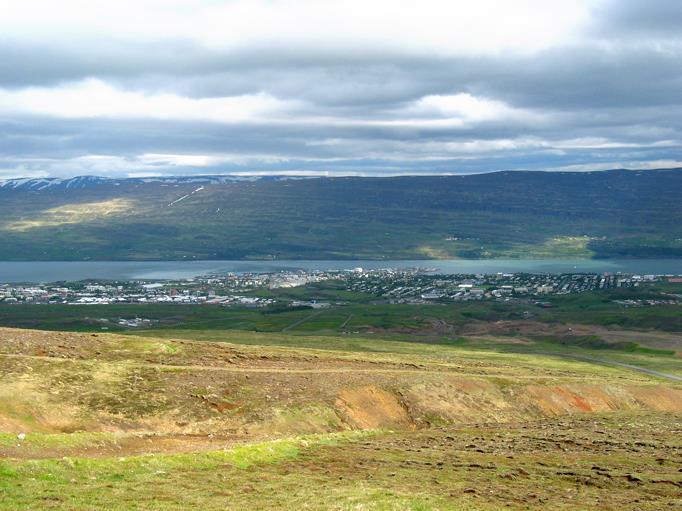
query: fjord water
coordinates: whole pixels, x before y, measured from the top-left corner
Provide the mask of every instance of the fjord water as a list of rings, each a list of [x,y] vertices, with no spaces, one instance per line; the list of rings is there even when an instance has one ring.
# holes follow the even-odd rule
[[[208,274],[233,273],[256,273],[286,270],[342,270],[360,267],[366,269],[397,268],[430,268],[444,274],[464,273],[468,274],[508,272],[545,273],[591,273],[616,272],[646,274],[682,274],[682,259],[606,259],[600,260],[578,259],[555,259],[471,260],[462,259],[458,260],[340,260],[216,261],[113,261],[63,262],[59,261],[43,262],[0,262],[0,283],[29,283],[84,280],[89,279],[130,280],[169,280],[190,278]]]

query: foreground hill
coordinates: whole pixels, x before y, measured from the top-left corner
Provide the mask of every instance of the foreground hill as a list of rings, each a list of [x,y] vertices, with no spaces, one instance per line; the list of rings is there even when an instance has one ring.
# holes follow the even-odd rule
[[[346,341],[346,351],[254,346],[128,336],[0,329],[0,509],[184,509],[198,507],[205,509],[541,509],[673,509],[679,502],[679,462],[682,386],[629,370],[540,355],[481,352],[468,348],[367,340],[374,352],[355,351],[356,341]],[[237,343],[244,334],[234,332],[230,337]]]
[[[66,180],[16,180],[0,182],[0,260],[223,259],[265,258],[320,259],[365,258],[530,257],[682,257],[682,208],[678,197],[682,186],[682,169],[653,171],[615,171],[584,173],[507,172],[468,176],[371,178],[249,179],[218,176],[183,178],[108,179],[83,177]]]
[[[682,412],[682,387],[632,371],[601,367],[578,360],[564,360],[549,356],[486,352],[441,346],[417,347],[407,354],[399,342],[392,351],[384,354],[255,346],[126,336],[0,329],[0,362],[2,368],[0,426],[3,431],[65,432],[83,430],[106,431],[150,431],[185,434],[221,433],[251,438],[276,434],[311,433],[350,429],[383,428],[415,429],[435,423],[508,422],[558,415],[638,409]],[[236,332],[227,337],[236,340],[250,335]]]

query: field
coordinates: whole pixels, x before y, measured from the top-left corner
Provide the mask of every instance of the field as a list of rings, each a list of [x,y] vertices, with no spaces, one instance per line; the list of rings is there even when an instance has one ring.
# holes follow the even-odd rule
[[[430,327],[422,316],[440,307],[396,308],[393,315],[356,303],[353,310],[366,325],[372,317],[382,320],[358,333],[338,333],[338,321],[350,314],[328,309],[310,319],[310,309],[271,313],[195,308],[194,324],[189,310],[181,306],[172,316],[162,307],[149,306],[143,313],[169,323],[144,332],[103,333],[80,314],[92,307],[70,307],[72,317],[58,307],[14,307],[6,322],[34,321],[92,332],[0,329],[0,471],[1,509],[188,509],[300,508],[315,509],[563,509],[659,509],[680,506],[680,431],[682,427],[682,388],[678,333],[648,330],[667,350],[612,341],[595,347],[595,338],[539,336],[527,323],[523,332],[495,332],[501,323],[472,320],[478,328],[487,323],[489,332],[456,337]],[[222,329],[240,313],[271,332]],[[121,307],[98,309],[98,316],[142,312]],[[618,338],[634,332],[586,324]],[[395,328],[398,317],[412,318]],[[642,373],[647,368],[663,375]]]
[[[334,303],[329,309],[277,306],[261,309],[190,305],[0,305],[0,509],[253,509],[426,510],[569,509],[640,510],[676,509],[682,505],[682,324],[679,304],[624,308],[613,300],[636,291],[620,290],[551,297],[552,309],[521,302],[476,302],[422,305],[396,305],[377,302],[373,297],[318,284],[301,288],[261,292],[280,298],[319,299]],[[655,284],[635,292],[643,297],[680,290],[675,286]],[[144,329],[121,327],[119,318],[150,318]]]
[[[225,340],[244,344],[99,334],[2,329],[0,436],[2,509],[60,508],[181,509],[198,505],[208,509],[304,506],[313,509],[497,509],[502,506],[540,508],[549,504],[568,509],[599,503],[603,508],[655,509],[679,502],[679,433],[682,408],[682,385],[617,367],[598,367],[586,361],[534,354],[508,353],[463,345],[422,344],[391,340],[329,338],[280,334],[224,332]],[[269,336],[278,345],[299,337],[323,349],[263,346]]]
[[[483,425],[464,428],[441,428],[411,433],[374,431],[366,433],[319,435],[256,444],[229,450],[197,454],[76,459],[72,458],[3,463],[2,479],[5,498],[2,508],[137,509],[388,509],[424,510],[429,509],[475,510],[530,509],[676,509],[679,505],[679,417],[663,414],[614,414],[545,421],[528,424]]]

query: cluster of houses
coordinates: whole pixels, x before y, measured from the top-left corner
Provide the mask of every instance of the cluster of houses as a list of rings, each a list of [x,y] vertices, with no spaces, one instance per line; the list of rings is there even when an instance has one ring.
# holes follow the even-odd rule
[[[403,303],[427,302],[437,300],[460,301],[522,297],[535,297],[539,299],[548,295],[560,295],[615,288],[637,287],[643,282],[655,281],[664,277],[653,275],[639,275],[606,273],[602,274],[548,274],[506,273],[467,275],[466,274],[436,275],[416,270],[375,270],[360,273],[348,274],[345,279],[349,290],[367,293],[387,298],[390,302]]]
[[[131,303],[209,304],[226,305],[238,305],[256,307],[263,307],[276,302],[271,298],[230,294],[220,295],[203,281],[196,282],[193,278],[186,281],[170,282],[142,282],[136,281],[112,283],[63,283],[58,286],[52,285],[32,285],[28,286],[0,284],[0,303],[10,304],[14,303],[96,305]]]
[[[275,303],[278,297],[284,301],[282,290],[327,281],[334,281],[336,289],[368,294],[395,303],[427,303],[435,301],[457,301],[524,298],[544,303],[543,297],[617,288],[629,288],[664,278],[672,282],[680,277],[613,273],[593,274],[535,274],[525,273],[467,274],[439,274],[433,270],[415,269],[371,269],[356,268],[351,270],[325,271],[289,271],[265,273],[220,274],[174,281],[75,282],[71,283],[18,285],[0,284],[0,303],[54,303],[87,304],[149,303],[206,304],[229,306],[264,307]],[[315,308],[325,307],[322,303],[308,302],[302,295],[302,302],[288,302],[294,306],[303,304]],[[624,305],[639,305],[631,300]]]

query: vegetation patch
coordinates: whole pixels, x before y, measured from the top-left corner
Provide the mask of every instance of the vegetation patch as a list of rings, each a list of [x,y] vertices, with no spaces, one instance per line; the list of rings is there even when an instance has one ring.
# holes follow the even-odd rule
[[[39,213],[33,219],[24,219],[6,223],[3,228],[9,231],[24,232],[36,229],[56,227],[65,225],[86,223],[131,212],[135,205],[133,200],[122,198],[113,198],[108,200],[94,202],[67,204],[52,208]]]

